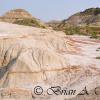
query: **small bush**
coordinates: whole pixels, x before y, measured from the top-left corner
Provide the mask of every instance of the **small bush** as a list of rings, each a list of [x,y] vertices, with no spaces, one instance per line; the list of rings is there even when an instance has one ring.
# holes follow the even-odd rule
[[[72,27],[68,27],[70,28],[67,28],[63,31],[67,34],[65,35],[73,35],[74,33]]]
[[[96,38],[97,40],[98,37],[96,32],[92,32],[91,34],[91,38]]]
[[[82,33],[80,31],[80,27],[76,27],[73,26],[65,28],[64,33],[65,31],[66,35],[71,35],[76,34],[81,35]]]

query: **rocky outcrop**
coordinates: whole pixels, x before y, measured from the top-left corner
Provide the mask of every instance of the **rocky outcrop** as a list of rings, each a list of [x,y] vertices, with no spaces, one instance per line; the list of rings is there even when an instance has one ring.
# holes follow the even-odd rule
[[[13,23],[17,20],[27,19],[31,19],[32,17],[32,15],[23,9],[14,9],[16,10],[12,10],[6,13],[1,17],[3,21],[5,21]]]
[[[97,55],[98,57],[100,53],[99,49],[100,47],[100,41],[98,40],[93,40],[88,38],[90,37],[82,36],[67,36],[62,32],[57,32],[52,30],[46,29],[41,29],[32,27],[15,25],[7,23],[0,22],[0,75],[0,100],[13,100],[11,99],[18,100],[30,100],[34,99],[39,100],[56,100],[54,99],[62,100],[70,98],[75,98],[77,94],[79,94],[84,88],[86,86],[88,91],[100,86],[100,63],[99,59],[96,59]],[[68,88],[66,89],[71,89],[76,90],[75,94],[73,95],[69,95],[59,94],[59,89],[56,93],[60,96],[57,96],[57,94],[49,95],[47,94],[47,90],[54,86],[54,87],[58,86],[62,87],[62,91],[64,86]],[[40,95],[36,95],[36,94],[35,90],[34,92],[35,86],[41,86],[43,89],[43,93]],[[49,93],[54,93],[53,91],[49,91]],[[41,92],[41,87],[39,92],[40,94]]]
[[[4,15],[3,16],[3,17],[8,18],[32,18],[32,15],[30,13],[23,9],[14,9],[16,10],[12,10],[8,12]]]
[[[43,22],[38,19],[34,17],[27,11],[23,9],[17,9],[9,11],[6,13],[1,17],[0,16],[0,21],[12,23],[24,25],[28,26],[32,26],[37,27],[46,28],[46,26]]]

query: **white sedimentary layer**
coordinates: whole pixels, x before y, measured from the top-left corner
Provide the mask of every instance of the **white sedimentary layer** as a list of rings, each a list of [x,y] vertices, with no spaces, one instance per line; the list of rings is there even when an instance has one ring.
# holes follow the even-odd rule
[[[1,22],[0,23],[0,86],[1,90],[5,95],[1,96],[0,100],[6,97],[7,95],[10,99],[9,92],[12,96],[12,98],[17,99],[15,98],[20,97],[24,98],[20,100],[24,100],[26,99],[25,94],[25,93],[29,92],[28,98],[27,100],[31,100],[31,96],[33,96],[29,93],[34,90],[34,86],[39,85],[43,87],[45,92],[44,91],[45,96],[39,98],[34,93],[34,98],[38,99],[36,100],[43,99],[48,99],[46,98],[53,99],[64,100],[64,98],[69,98],[74,97],[72,96],[47,96],[46,91],[49,87],[53,86],[57,86],[66,87],[70,89],[74,89],[78,92],[74,95],[75,96],[83,90],[86,85],[89,91],[90,90],[98,86],[100,86],[100,60],[95,58],[99,56],[100,56],[100,50],[97,51],[98,48],[100,48],[100,40],[93,40],[88,37],[84,36],[67,36],[62,32],[58,32],[51,30],[47,29],[43,29],[30,27],[17,25]],[[20,93],[22,90],[22,94]],[[15,92],[15,96],[13,96],[14,94]],[[22,96],[23,93],[23,97]]]

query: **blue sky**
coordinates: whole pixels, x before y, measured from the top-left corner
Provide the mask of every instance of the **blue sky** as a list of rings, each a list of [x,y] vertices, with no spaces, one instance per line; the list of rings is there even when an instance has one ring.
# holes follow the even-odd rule
[[[26,9],[28,11],[34,16],[44,21],[55,20],[59,20],[68,18],[69,16],[79,11],[83,11],[85,9],[93,7],[100,7],[100,0],[0,0],[0,15],[4,14],[7,11],[12,9],[21,8]]]

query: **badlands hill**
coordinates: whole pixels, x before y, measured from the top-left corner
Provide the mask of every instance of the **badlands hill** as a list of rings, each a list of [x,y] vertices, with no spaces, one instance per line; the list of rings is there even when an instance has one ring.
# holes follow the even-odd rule
[[[17,25],[8,23],[0,22],[0,100],[70,100],[82,100],[86,97],[86,100],[93,100],[97,99],[100,100],[100,95],[96,96],[94,91],[93,90],[97,87],[98,87],[96,92],[99,93],[100,89],[100,40],[90,39],[89,37],[83,36],[66,36],[65,33],[47,29],[43,29],[32,27]],[[68,91],[69,90],[74,90],[76,91],[74,95],[68,95],[60,94],[59,89],[66,87]],[[43,89],[43,93],[40,95],[36,95],[36,92],[34,92],[35,86],[41,86]],[[50,93],[54,95],[47,95],[47,90],[54,86],[60,86],[61,88],[57,87],[53,90],[56,91],[58,90],[55,95],[53,91],[48,91]],[[88,93],[90,93],[89,95],[79,96],[78,95],[86,86]],[[92,90],[94,94],[90,94]],[[41,87],[39,92],[40,93],[41,91]]]
[[[88,9],[87,9],[81,12],[79,12],[71,16],[67,19],[65,19],[61,21],[51,21],[47,23],[48,26],[53,27],[53,29],[57,30],[61,30],[65,31],[65,28],[67,31],[66,27],[67,28],[71,26],[73,27],[82,26],[83,27],[87,25],[98,26],[99,26],[99,29],[96,29],[98,31],[99,30],[100,33],[100,8],[90,8]]]
[[[74,25],[85,24],[91,24],[100,25],[100,8],[88,8],[90,9],[86,9],[85,11],[77,13],[73,15],[67,19],[65,19],[65,21],[63,22]]]
[[[27,11],[23,9],[17,9],[9,11],[2,16],[0,17],[0,21],[12,23],[17,24],[29,26],[39,27],[44,28],[46,28],[46,26],[43,22],[38,19],[34,17]]]

